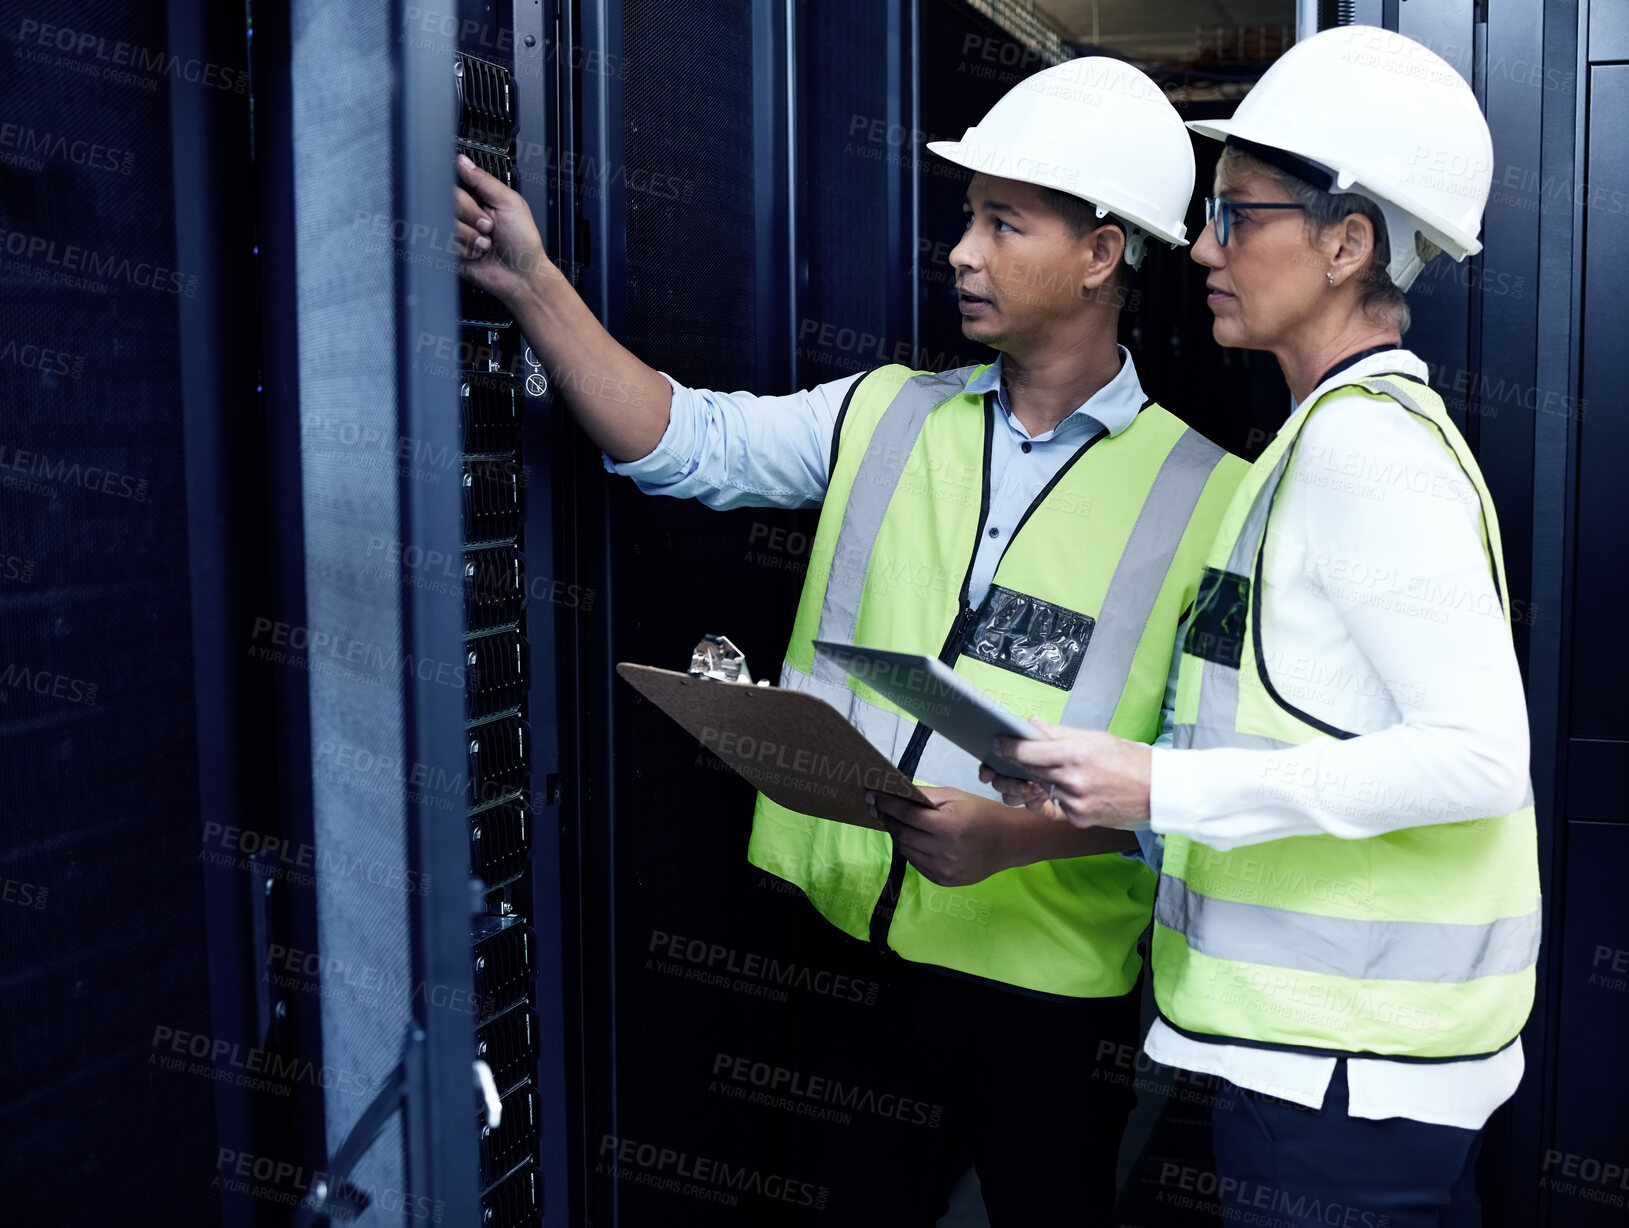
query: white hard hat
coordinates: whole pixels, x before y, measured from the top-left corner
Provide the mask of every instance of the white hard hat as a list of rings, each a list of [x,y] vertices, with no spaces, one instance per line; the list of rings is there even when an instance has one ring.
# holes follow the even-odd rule
[[[1369,26],[1345,26],[1323,31],[1293,46],[1265,73],[1228,120],[1189,122],[1198,133],[1238,145],[1330,192],[1357,192],[1377,202],[1385,219],[1390,249],[1389,278],[1405,291],[1438,248],[1460,261],[1482,249],[1477,237],[1492,178],[1493,155],[1490,131],[1472,90],[1454,68],[1428,48],[1400,34]],[[1417,234],[1432,246],[1423,250],[1416,243]]]
[[[1012,87],[960,141],[930,141],[927,149],[970,170],[1056,189],[1096,205],[1098,218],[1110,214],[1128,224],[1125,260],[1135,268],[1142,261],[1145,231],[1175,246],[1186,244],[1184,217],[1193,192],[1195,174],[1192,146],[1176,111],[1157,84],[1134,67],[1109,57],[1082,57],[1047,68]]]

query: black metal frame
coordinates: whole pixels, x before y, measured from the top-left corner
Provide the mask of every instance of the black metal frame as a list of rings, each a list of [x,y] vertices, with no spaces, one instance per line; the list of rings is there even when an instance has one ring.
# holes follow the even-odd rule
[[[754,158],[756,229],[756,298],[762,323],[757,332],[757,361],[759,385],[766,390],[790,388],[796,369],[797,332],[796,289],[798,284],[796,243],[797,107],[795,63],[799,20],[797,0],[752,0],[754,83]]]
[[[1498,458],[1522,457],[1530,467],[1530,606],[1559,613],[1529,627],[1525,655],[1532,740],[1531,768],[1538,814],[1540,876],[1545,888],[1544,940],[1537,970],[1537,1002],[1522,1039],[1529,1053],[1529,1074],[1502,1116],[1509,1164],[1483,1175],[1484,1186],[1502,1186],[1499,1210],[1510,1224],[1549,1224],[1550,1207],[1532,1179],[1553,1129],[1558,1053],[1561,961],[1558,957],[1563,898],[1558,886],[1565,863],[1565,732],[1569,687],[1571,560],[1576,424],[1570,417],[1521,414],[1502,421],[1484,419],[1478,451],[1485,472],[1501,470]],[[1579,377],[1577,353],[1581,316],[1581,216],[1577,208],[1561,213],[1547,209],[1530,220],[1490,218],[1486,246],[1503,253],[1530,252],[1536,294],[1527,312],[1484,293],[1483,345],[1471,369],[1502,377],[1510,373],[1535,388],[1565,388],[1576,397]],[[1583,149],[1583,113],[1577,99],[1543,90],[1536,116],[1522,86],[1487,84],[1485,106],[1504,146],[1503,160],[1570,177]],[[1517,30],[1518,13],[1502,10],[1487,28],[1486,50],[1552,67],[1563,63],[1582,89],[1584,40],[1576,21],[1566,23],[1563,6],[1547,6]],[[1511,355],[1532,355],[1513,372]],[[1521,141],[1512,158],[1510,142]]]
[[[565,1222],[615,1222],[616,1184],[607,1188],[592,1177],[586,1124],[598,1106],[610,1106],[609,1129],[616,1130],[616,985],[609,973],[616,944],[615,841],[611,823],[596,820],[613,812],[616,798],[609,739],[584,736],[589,712],[607,725],[614,683],[605,611],[613,597],[608,588],[596,594],[597,614],[575,608],[560,618],[560,710],[583,714],[561,743],[562,887],[580,928],[566,952],[567,984],[577,992],[565,1019],[576,1063],[570,1088],[571,1135],[566,1159],[571,1216]],[[579,72],[574,63],[580,47],[584,64],[621,62],[621,12],[619,4],[562,4],[556,30],[557,166],[584,149],[608,159],[622,157],[622,92],[607,71]],[[617,175],[585,199],[573,177],[556,175],[552,224],[543,232],[551,254],[601,320],[615,331],[624,317],[624,287],[609,274],[626,264],[622,236],[610,219],[621,216],[625,187]],[[555,454],[558,572],[578,583],[589,573],[609,578],[605,491],[583,487],[583,475],[593,473],[597,457],[567,414],[557,414],[551,439]],[[603,1072],[605,1082],[597,1087],[590,1072]],[[585,886],[592,882],[605,886],[604,895]]]
[[[1538,1006],[1525,1034],[1539,1060],[1515,1099],[1511,1114],[1525,1165],[1509,1167],[1527,1175],[1539,1170],[1545,1139],[1553,1138],[1560,1062],[1561,941],[1568,804],[1567,791],[1576,507],[1578,420],[1569,414],[1540,416],[1533,432],[1532,597],[1536,606],[1557,612],[1531,635],[1528,672],[1535,795],[1539,808],[1541,881],[1546,887],[1543,946],[1538,969]],[[1581,381],[1583,250],[1583,204],[1575,198],[1567,210],[1542,209],[1537,224],[1534,387],[1563,387],[1576,405]],[[1551,68],[1566,70],[1575,82],[1574,94],[1544,91],[1537,149],[1541,179],[1554,173],[1566,178],[1583,173],[1586,144],[1588,68],[1588,4],[1544,6],[1539,36],[1546,81]],[[1549,1201],[1514,1171],[1508,1174],[1505,1193],[1516,1209],[1511,1223],[1552,1224]]]
[[[306,608],[305,543],[299,406],[291,56],[291,31],[287,6],[276,6],[259,14],[251,43],[250,64],[255,107],[253,147],[256,216],[255,239],[262,310],[254,329],[241,329],[258,341],[257,387],[263,416],[258,423],[260,447],[266,456],[268,497],[266,547],[269,592],[262,608],[269,618],[299,624]],[[266,708],[278,735],[262,752],[262,771],[273,778],[269,791],[252,781],[248,787],[266,797],[283,818],[282,834],[296,847],[315,847],[315,835],[310,763],[311,727],[307,679],[297,671],[278,671]],[[318,951],[316,909],[287,891],[274,892],[270,900],[253,901],[268,936],[280,934],[289,950]],[[288,1154],[309,1171],[323,1170],[327,1158],[325,1106],[319,1096],[299,1099]],[[320,1011],[289,1011],[286,1045],[301,1056],[321,1064],[323,1051]],[[263,950],[250,974],[256,985],[271,986]],[[266,992],[256,1008],[274,1015],[274,994]]]
[[[920,275],[921,191],[914,157],[927,156],[925,150],[916,150],[913,139],[913,159],[901,159],[888,181],[888,284],[885,290],[888,320],[903,329],[909,337],[913,356],[921,351],[920,314],[924,290]],[[887,0],[888,47],[886,54],[889,131],[921,132],[920,75],[920,0]]]
[[[194,296],[178,298],[200,809],[203,816],[282,839],[289,847],[310,847],[309,726],[304,676],[283,670],[272,674],[246,663],[242,637],[257,615],[295,623],[305,605],[298,416],[267,413],[268,405],[294,406],[292,172],[288,98],[287,13],[270,10],[247,48],[243,12],[188,0],[167,0],[169,48],[184,60],[249,67],[259,112],[250,143],[248,98],[235,108],[214,91],[176,90],[170,95],[174,167],[177,265],[211,271]],[[315,916],[273,875],[255,877],[234,866],[204,864],[212,1029],[216,1037],[248,1049],[300,1054],[321,1065],[321,1028],[315,1012],[289,1011],[266,973],[269,946],[315,950]],[[215,1090],[217,1136],[225,1148],[288,1160],[311,1172],[322,1166],[324,1119],[320,1096],[271,1101],[221,1080]],[[273,1208],[231,1195],[222,1185],[219,1208],[224,1225],[275,1222]],[[222,184],[251,185],[238,208],[222,208]],[[269,309],[244,319],[243,303],[290,304],[287,316]]]
[[[273,790],[257,774],[257,753],[275,738],[274,706],[265,675],[245,662],[240,639],[255,613],[272,608],[272,583],[265,573],[241,565],[245,541],[266,541],[270,465],[261,442],[265,403],[256,393],[262,346],[253,328],[237,326],[232,310],[257,283],[254,211],[220,208],[220,186],[252,181],[248,98],[236,107],[217,94],[177,90],[169,96],[172,148],[188,152],[173,159],[177,263],[185,269],[213,269],[194,296],[178,298],[184,432],[186,436],[187,548],[191,557],[192,651],[200,814],[291,839]],[[266,980],[262,975],[268,941],[287,941],[283,895],[274,879],[255,879],[235,867],[203,863],[210,973],[210,1025],[215,1036],[250,1050],[288,1047],[288,1028],[280,1028]],[[215,1085],[215,1128],[221,1146],[262,1155],[293,1156],[296,1107],[285,1103],[266,1114],[266,1101],[223,1080]],[[191,0],[168,0],[169,45],[177,56],[203,64],[247,64],[242,15]],[[219,1201],[223,1224],[246,1225],[259,1218],[249,1201],[223,1192]]]
[[[595,737],[578,727],[570,813],[581,842],[580,881],[585,883],[582,951],[584,1020],[599,1023],[583,1035],[584,1119],[600,1118],[609,1134],[619,1135],[618,990],[614,969],[619,938],[617,924],[618,846],[613,818],[618,807],[611,728],[616,691],[608,612],[617,597],[610,584],[609,492],[601,482],[585,491],[576,481],[576,576],[590,573],[604,578],[604,590],[596,595],[600,614],[575,619],[576,711],[595,715]],[[578,224],[561,228],[561,263],[580,271],[577,286],[589,306],[614,336],[625,330],[626,285],[614,274],[626,268],[624,177],[613,175],[594,194],[580,195],[580,185],[561,183],[562,195],[570,191]],[[570,147],[613,167],[624,163],[624,107],[620,83],[607,71],[572,73],[572,92],[581,105]],[[620,0],[587,0],[577,6],[584,63],[623,63],[622,10]],[[620,1224],[620,1184],[591,1177],[587,1150],[574,1169],[581,1183],[585,1221]],[[574,427],[577,480],[598,468],[597,453]],[[604,1080],[597,1088],[588,1082],[587,1071],[600,1072]]]
[[[552,597],[562,574],[557,532],[572,424],[551,394],[533,395],[524,390],[525,406],[522,451],[527,479],[523,533],[529,594],[525,630],[533,646],[526,704],[532,735],[531,809],[534,833],[530,876],[530,900],[516,900],[537,936],[538,954],[533,999],[540,1028],[536,1086],[541,1101],[543,1142],[539,1159],[546,1225],[580,1223],[581,1181],[575,1176],[583,1147],[580,981],[576,831],[566,820],[564,752],[576,734],[559,716],[573,709],[561,702],[575,659],[560,606],[537,591],[538,578],[553,581],[545,591]],[[559,166],[568,109],[562,96],[571,14],[551,5],[547,15],[535,0],[511,0],[509,15],[514,45],[517,134],[528,150],[540,145],[554,152],[553,166]],[[548,175],[546,190],[531,189],[527,199],[549,252],[555,252],[558,220],[570,213],[560,207],[558,176]]]

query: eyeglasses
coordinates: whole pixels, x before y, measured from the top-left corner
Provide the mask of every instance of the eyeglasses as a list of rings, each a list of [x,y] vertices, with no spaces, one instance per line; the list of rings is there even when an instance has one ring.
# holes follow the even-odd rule
[[[1300,204],[1276,202],[1250,202],[1232,201],[1220,196],[1205,197],[1207,224],[1214,223],[1217,243],[1224,248],[1228,242],[1233,214],[1240,210],[1272,209],[1285,210],[1300,210],[1306,207]]]

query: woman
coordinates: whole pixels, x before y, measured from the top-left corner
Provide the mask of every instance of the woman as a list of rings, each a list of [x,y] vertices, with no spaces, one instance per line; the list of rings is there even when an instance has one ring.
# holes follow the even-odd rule
[[[1409,316],[1403,292],[1440,248],[1460,259],[1473,252],[1491,172],[1491,138],[1471,92],[1450,67],[1420,45],[1385,31],[1342,27],[1298,44],[1269,71],[1230,121],[1189,125],[1226,143],[1194,258],[1205,266],[1218,343],[1274,353],[1298,405],[1238,490],[1221,527],[1181,652],[1172,745],[1147,748],[1097,732],[1042,725],[1045,738],[997,744],[1039,784],[983,773],[1014,804],[1083,826],[1150,827],[1164,839],[1151,966],[1160,1014],[1145,1043],[1153,1060],[1225,1079],[1212,1111],[1224,1215],[1260,1212],[1276,1223],[1477,1224],[1473,1164],[1487,1116],[1514,1092],[1524,1069],[1519,1033],[1532,1005],[1539,899],[1524,697],[1509,630],[1497,520],[1477,466],[1414,355],[1400,347]]]

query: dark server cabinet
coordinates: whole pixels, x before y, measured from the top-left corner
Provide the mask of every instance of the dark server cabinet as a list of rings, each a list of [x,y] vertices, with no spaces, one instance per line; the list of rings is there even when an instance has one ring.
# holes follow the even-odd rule
[[[266,369],[274,373],[269,431],[284,480],[274,483],[273,512],[294,537],[278,579],[310,642],[329,648],[301,680],[306,727],[286,726],[281,747],[290,775],[310,774],[310,839],[320,861],[363,870],[316,886],[307,949],[285,1006],[301,1054],[356,1073],[349,1089],[328,1086],[293,1142],[302,1171],[324,1174],[297,1203],[293,1223],[450,1221],[502,1228],[573,1222],[567,1170],[564,951],[553,562],[555,465],[546,374],[500,302],[460,283],[449,229],[458,152],[525,195],[545,226],[554,182],[522,166],[551,147],[556,75],[545,34],[560,16],[535,4],[389,5],[321,3],[263,16],[255,33],[267,275]]]
[[[913,227],[917,128],[908,87],[914,29],[909,5],[868,0],[837,0],[801,8],[796,35],[796,212],[797,258],[796,385],[805,387],[870,369],[885,362],[926,363],[916,339],[917,273],[935,254],[918,250]],[[953,312],[948,295],[941,295],[936,309]]]
[[[225,1190],[238,1156],[281,1154],[298,1081],[251,1084],[246,1066],[287,1052],[271,1013],[258,1010],[253,958],[239,937],[278,862],[263,851],[285,838],[274,784],[247,790],[243,762],[272,730],[244,635],[269,606],[238,569],[236,535],[257,536],[266,477],[255,435],[253,329],[223,337],[211,325],[234,289],[253,295],[247,218],[213,214],[211,195],[247,174],[248,50],[242,25],[199,6],[88,2],[7,7],[0,24],[0,114],[0,695],[0,1138],[0,1199],[16,1221],[88,1226],[158,1215],[177,1226],[248,1222],[253,1204]],[[244,412],[228,419],[214,410],[228,396]]]
[[[1560,659],[1560,794],[1566,817],[1551,890],[1559,893],[1553,1011],[1555,1042],[1549,1070],[1551,1098],[1537,1177],[1551,1224],[1589,1226],[1623,1223],[1629,1216],[1629,1137],[1621,1104],[1629,1076],[1621,1043],[1629,1022],[1629,917],[1622,902],[1621,871],[1629,852],[1629,718],[1614,698],[1629,681],[1612,612],[1629,597],[1625,576],[1629,555],[1621,528],[1629,519],[1621,474],[1629,436],[1619,404],[1629,370],[1619,290],[1629,253],[1629,164],[1621,134],[1629,118],[1629,27],[1622,5],[1595,2],[1564,32],[1581,54],[1564,62],[1566,93],[1577,105],[1556,132],[1579,140],[1584,160],[1561,182],[1541,177],[1536,188],[1572,227],[1577,241],[1571,304],[1571,337],[1578,382],[1545,423],[1555,443],[1559,471],[1551,489],[1572,496],[1553,516],[1561,527],[1571,522],[1573,548],[1560,563],[1564,603],[1557,612],[1570,638]]]
[[[1629,1215],[1629,1122],[1622,1109],[1624,1088],[1629,1086],[1629,1057],[1620,1041],[1629,1031],[1629,919],[1621,904],[1621,869],[1629,860],[1629,823],[1569,821],[1562,926],[1559,942],[1560,980],[1558,1042],[1563,1061],[1555,1092],[1553,1132],[1546,1141],[1536,1182],[1554,1225],[1581,1228],[1622,1224]]]
[[[645,497],[625,479],[606,477],[597,452],[581,442],[573,540],[582,599],[574,611],[582,753],[572,804],[582,836],[585,1015],[597,1024],[585,1036],[587,1218],[601,1224],[760,1224],[810,1212],[720,1183],[720,1173],[774,1190],[811,1181],[807,1129],[708,1087],[720,1052],[776,1057],[803,1016],[807,993],[754,996],[687,973],[692,967],[656,949],[676,935],[740,953],[775,951],[765,899],[779,884],[744,861],[754,793],[612,674],[619,660],[682,669],[703,633],[726,633],[744,650],[756,677],[778,675],[814,526],[813,513],[749,509],[721,513],[687,502]],[[575,189],[583,223],[562,235],[561,255],[602,320],[636,355],[688,386],[778,394],[855,369],[809,361],[798,341],[802,272],[794,259],[800,190],[791,178],[804,128],[797,108],[807,96],[793,80],[794,50],[815,26],[838,24],[812,6],[768,2],[673,5],[637,0],[581,5],[581,54],[574,54],[582,105]],[[884,275],[869,268],[832,316],[879,331]],[[808,280],[829,281],[831,271],[810,266]],[[680,1179],[702,1161],[707,1180]]]
[[[1571,737],[1587,743],[1575,750],[1574,763],[1587,787],[1596,773],[1619,786],[1614,812],[1579,817],[1626,818],[1621,792],[1624,776],[1624,747],[1629,744],[1629,715],[1617,698],[1629,684],[1629,662],[1611,648],[1617,639],[1614,613],[1629,604],[1629,548],[1622,531],[1625,516],[1621,480],[1624,458],[1629,455],[1629,423],[1616,409],[1623,388],[1629,385],[1629,352],[1623,344],[1624,328],[1614,302],[1624,269],[1629,267],[1629,153],[1621,136],[1629,122],[1629,64],[1593,65],[1588,74],[1587,150],[1584,172],[1584,253],[1581,413],[1578,458],[1578,566],[1575,597]]]

